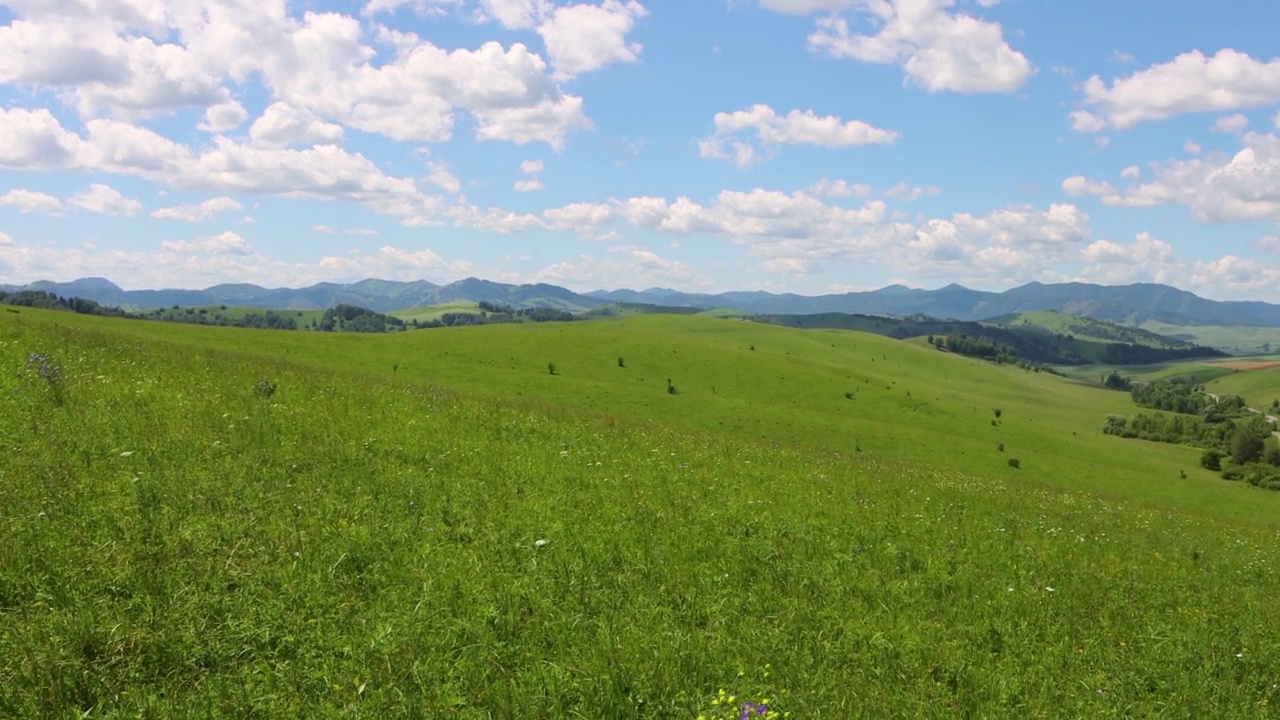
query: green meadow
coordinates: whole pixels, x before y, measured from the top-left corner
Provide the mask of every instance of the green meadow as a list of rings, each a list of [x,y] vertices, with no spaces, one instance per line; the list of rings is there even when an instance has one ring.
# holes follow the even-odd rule
[[[416,320],[420,322],[429,322],[433,320],[438,320],[444,315],[450,313],[473,314],[480,314],[479,303],[471,301],[458,301],[456,302],[446,303],[414,308],[388,313],[390,315],[409,322]]]
[[[1224,376],[1207,384],[1207,390],[1221,394],[1235,394],[1245,397],[1252,407],[1262,410],[1269,408],[1273,402],[1280,399],[1280,358],[1272,358],[1271,361],[1277,363],[1275,366],[1263,369],[1237,372]]]
[[[1102,436],[1105,414],[1132,411],[1128,395],[860,333],[782,328],[720,318],[649,315],[586,322],[480,326],[377,335],[282,332],[127,321],[23,309],[0,320],[0,717],[116,716],[573,718],[737,718],[742,700],[768,704],[771,717],[1268,717],[1279,698],[1280,628],[1266,621],[1280,592],[1280,495],[1228,483],[1199,468],[1197,450]]]
[[[1204,345],[1221,349],[1238,354],[1266,353],[1280,351],[1280,328],[1241,326],[1182,326],[1152,321],[1143,323],[1140,327],[1162,335],[1188,340]]]

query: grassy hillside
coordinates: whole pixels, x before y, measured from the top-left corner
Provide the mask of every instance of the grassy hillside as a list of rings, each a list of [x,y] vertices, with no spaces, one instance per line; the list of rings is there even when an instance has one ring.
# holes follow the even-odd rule
[[[0,715],[22,717],[83,715],[691,718],[712,709],[721,690],[736,697],[719,717],[736,717],[744,697],[796,718],[905,715],[1257,717],[1279,700],[1280,628],[1261,621],[1280,590],[1275,530],[1244,520],[1269,494],[1235,494],[1239,522],[1209,521],[1155,495],[1135,504],[1045,489],[1016,475],[982,477],[862,454],[767,442],[690,429],[693,408],[763,413],[768,399],[805,423],[806,412],[832,419],[844,412],[823,409],[831,373],[927,385],[922,373],[945,373],[951,400],[907,401],[903,389],[866,389],[859,400],[909,436],[908,414],[942,417],[987,394],[1005,404],[1005,432],[1031,433],[1030,409],[1081,395],[1056,421],[1091,414],[1103,397],[1041,376],[1022,376],[866,336],[807,333],[723,321],[647,318],[571,328],[493,327],[392,336],[432,342],[134,323],[26,311],[0,314],[0,365],[12,390],[0,395],[0,494]],[[414,373],[466,386],[484,376],[535,397],[671,420],[674,430],[597,418],[539,403],[522,407],[463,397],[405,380]],[[669,397],[652,371],[683,367],[682,393]],[[520,368],[555,349],[563,375]],[[1160,456],[1127,444],[1164,481]],[[1091,438],[1078,452],[1104,454],[1105,439]],[[605,351],[631,354],[624,370]],[[1103,472],[1099,484],[1130,482]]]
[[[294,318],[299,327],[309,326],[313,320],[318,322],[324,315],[324,310],[287,310],[256,307],[216,306],[181,306],[177,309],[171,308],[143,311],[144,316],[164,319],[177,318],[178,316],[205,315],[212,321],[219,317],[236,320],[242,319],[248,315],[264,315],[270,312],[279,315]]]
[[[1253,408],[1264,409],[1270,407],[1275,400],[1280,399],[1280,358],[1273,358],[1271,363],[1258,363],[1261,369],[1247,370],[1243,369],[1221,377],[1207,384],[1206,389],[1219,394],[1234,394],[1243,396]]]
[[[1154,347],[1190,347],[1193,343],[1147,330],[1125,326],[1110,322],[1053,311],[1021,312],[990,319],[983,322],[1003,327],[1038,327],[1056,334],[1071,335],[1078,339],[1103,343],[1121,342]]]
[[[99,318],[60,316],[61,321],[199,348],[214,346],[236,349],[263,359],[285,358],[317,368],[352,370],[371,377],[438,384],[476,396],[577,409],[598,416],[750,439],[866,454],[883,459],[905,459],[999,479],[1008,478],[1039,486],[1080,490],[1218,516],[1280,517],[1280,498],[1268,497],[1241,505],[1239,489],[1198,468],[1198,454],[1194,449],[1151,444],[1139,447],[1099,434],[1106,415],[1130,410],[1128,395],[1084,387],[1049,376],[964,358],[876,336],[839,331],[803,331],[736,320],[648,315],[629,318],[573,323],[446,328],[375,337],[288,333],[136,323],[112,323]],[[1007,466],[1011,456],[1020,460],[1020,471]],[[667,393],[668,377],[679,393]]]
[[[1141,325],[1142,328],[1164,335],[1180,338],[1200,344],[1225,350],[1234,354],[1247,355],[1280,351],[1280,328],[1272,327],[1226,326],[1183,326],[1151,321]]]
[[[394,311],[387,314],[411,322],[416,319],[420,322],[427,322],[440,319],[445,313],[461,313],[480,314],[478,302],[468,301],[453,302]]]
[[[985,322],[942,320],[922,315],[899,317],[829,313],[802,315],[754,315],[751,320],[797,328],[826,328],[867,332],[902,339],[926,336],[941,337],[949,350],[989,358],[1010,357],[1044,366],[1075,366],[1112,363],[1128,365],[1189,357],[1225,356],[1223,352],[1105,322],[1048,312],[1007,315]],[[1095,333],[1091,336],[1078,336],[1071,333],[1072,328]]]

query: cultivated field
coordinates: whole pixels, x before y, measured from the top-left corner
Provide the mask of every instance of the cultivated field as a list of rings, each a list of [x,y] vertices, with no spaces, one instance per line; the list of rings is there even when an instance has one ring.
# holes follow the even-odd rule
[[[0,715],[28,717],[73,715],[641,718],[736,716],[744,698],[795,718],[924,716],[1263,717],[1279,699],[1280,628],[1266,621],[1280,589],[1276,494],[1230,485],[1196,469],[1197,451],[1101,436],[1105,413],[1130,408],[1128,396],[862,334],[793,330],[711,318],[650,316],[584,323],[442,329],[384,336],[326,335],[117,321],[26,310],[0,314],[0,445]]]

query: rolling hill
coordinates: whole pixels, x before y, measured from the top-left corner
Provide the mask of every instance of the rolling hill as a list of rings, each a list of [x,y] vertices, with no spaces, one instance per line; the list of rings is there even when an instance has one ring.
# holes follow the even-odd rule
[[[1262,621],[1279,589],[1275,537],[1280,495],[1227,484],[1197,469],[1195,450],[1102,436],[1101,418],[1130,404],[1127,396],[856,332],[795,329],[706,317],[648,315],[560,325],[497,325],[371,337],[149,323],[16,308],[0,314],[0,363],[14,387],[0,395],[0,677],[0,716],[524,717],[737,717],[744,698],[795,718],[938,714],[980,717],[1257,717],[1279,700],[1280,629]]]

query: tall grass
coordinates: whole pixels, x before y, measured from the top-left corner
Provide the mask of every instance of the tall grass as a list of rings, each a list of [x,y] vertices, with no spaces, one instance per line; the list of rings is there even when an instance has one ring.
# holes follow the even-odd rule
[[[923,716],[1264,717],[1277,697],[1280,629],[1266,621],[1280,592],[1275,532],[911,464],[588,418],[567,411],[462,399],[430,386],[401,383],[37,322],[8,321],[0,330],[0,716],[87,716],[691,718],[712,708],[721,690],[798,718]],[[60,404],[48,383],[24,365],[34,351],[61,366]]]

